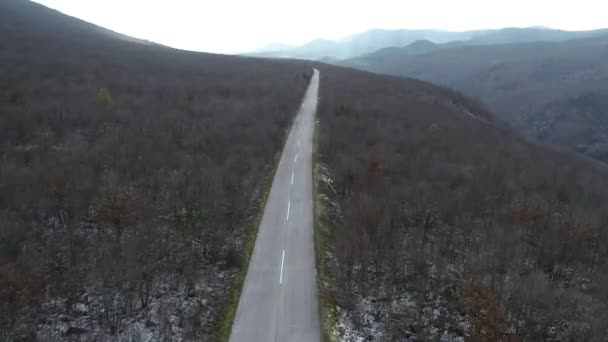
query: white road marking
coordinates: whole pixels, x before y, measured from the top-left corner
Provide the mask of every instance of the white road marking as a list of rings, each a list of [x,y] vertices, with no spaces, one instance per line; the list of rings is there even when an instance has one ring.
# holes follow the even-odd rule
[[[280,272],[280,284],[282,284],[283,272],[284,262],[285,254],[285,250],[283,250],[282,253],[281,267]]]
[[[298,158],[298,155],[296,154],[294,159],[294,163],[296,163]]]
[[[292,172],[291,179],[291,185],[293,185],[294,179],[294,172]]]
[[[287,215],[286,219],[287,221],[289,220],[290,208],[290,200],[288,203]]]

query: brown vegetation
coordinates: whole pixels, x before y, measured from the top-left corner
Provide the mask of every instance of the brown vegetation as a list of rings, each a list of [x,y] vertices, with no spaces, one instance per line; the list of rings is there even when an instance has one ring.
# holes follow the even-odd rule
[[[333,239],[325,248],[332,254],[331,265],[336,300],[355,322],[364,322],[361,300],[374,300],[387,340],[397,340],[413,334],[421,338],[437,338],[444,330],[476,340],[538,340],[555,337],[577,340],[597,340],[606,333],[606,315],[608,302],[602,293],[608,271],[607,170],[602,166],[525,142],[507,130],[497,128],[487,121],[473,118],[467,112],[479,118],[489,117],[478,106],[457,99],[453,93],[416,81],[324,67],[321,82],[322,99],[319,110],[320,163],[327,165],[332,181],[322,189],[339,207],[327,216],[333,229]],[[399,304],[410,296],[414,298],[414,308]],[[462,327],[461,318],[472,323],[470,328]]]
[[[0,64],[7,67],[0,72],[0,89],[7,90],[7,100],[0,103],[0,340],[16,338],[16,334],[42,331],[31,328],[40,321],[52,324],[60,314],[69,322],[83,315],[109,335],[121,333],[131,318],[146,316],[149,304],[171,293],[195,304],[196,311],[177,315],[190,335],[205,339],[212,333],[236,267],[242,267],[239,261],[243,235],[249,230],[263,179],[271,172],[275,157],[306,88],[311,70],[305,63],[258,60],[185,52],[152,45],[141,45],[90,32],[88,24],[61,15],[28,1],[11,1],[0,3]],[[170,307],[164,309],[166,319],[180,308]],[[87,306],[87,313],[75,313],[76,304]],[[90,327],[75,326],[71,331],[87,331]],[[53,299],[53,305],[35,305]]]

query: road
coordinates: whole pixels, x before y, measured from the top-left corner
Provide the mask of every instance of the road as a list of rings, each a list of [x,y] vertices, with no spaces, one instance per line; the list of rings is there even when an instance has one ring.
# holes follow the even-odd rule
[[[316,68],[300,109],[286,141],[274,178],[264,212],[235,317],[230,338],[230,342],[314,342],[320,340],[319,316],[313,234],[312,163],[313,135],[318,97],[319,73]]]

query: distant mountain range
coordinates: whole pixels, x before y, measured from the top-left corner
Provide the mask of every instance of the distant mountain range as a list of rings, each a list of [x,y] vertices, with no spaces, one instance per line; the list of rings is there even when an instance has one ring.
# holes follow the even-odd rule
[[[469,45],[484,45],[518,43],[541,41],[555,42],[608,35],[608,29],[604,29],[588,31],[566,31],[542,27],[530,27],[526,28],[508,28],[493,30],[482,30],[458,32],[435,30],[388,30],[376,29],[357,34],[338,40],[329,40],[317,39],[301,46],[293,47],[281,44],[274,44],[246,55],[262,57],[295,58],[301,59],[322,60],[348,59],[373,53],[385,48],[405,47],[417,41],[428,41],[435,44],[442,44],[451,43],[445,47]]]
[[[381,73],[416,78],[454,88],[485,103],[499,119],[509,124],[528,137],[569,148],[608,163],[608,68],[608,29],[585,31],[566,31],[542,27],[529,27],[459,32],[428,30],[372,30],[336,41],[316,40],[299,47],[286,47],[252,54],[256,56],[309,59]]]
[[[371,54],[338,63],[344,65],[375,72],[416,78],[451,87],[479,99],[491,108],[498,117],[526,135],[548,143],[564,146],[608,163],[608,36],[564,41],[565,37],[571,38],[597,36],[606,30],[585,32],[561,32],[548,31],[539,37],[553,41],[473,46],[460,46],[456,43],[437,44],[427,41],[419,41],[402,48],[386,48]],[[512,39],[522,39],[522,35],[511,32],[502,36],[502,42]],[[485,36],[479,41],[489,41]]]

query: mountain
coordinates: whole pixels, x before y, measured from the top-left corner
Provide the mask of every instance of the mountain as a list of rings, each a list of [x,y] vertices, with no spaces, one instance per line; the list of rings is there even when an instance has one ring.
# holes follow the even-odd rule
[[[377,29],[350,36],[340,40],[327,40],[317,39],[301,46],[291,48],[278,51],[272,51],[258,52],[250,55],[259,56],[276,57],[306,59],[317,60],[328,57],[334,59],[343,59],[350,58],[375,51],[386,47],[407,45],[417,40],[425,39],[440,43],[456,40],[468,39],[471,33],[463,33],[442,31],[426,30],[383,30]]]
[[[457,32],[434,30],[384,30],[376,29],[357,34],[338,40],[315,40],[301,46],[276,50],[258,51],[250,55],[262,57],[274,57],[318,60],[328,57],[334,59],[348,59],[372,53],[380,49],[406,46],[418,41],[429,41],[436,44],[452,43],[452,46],[499,44],[523,42],[544,41],[561,41],[573,39],[589,38],[608,34],[608,30],[580,31],[567,31],[535,27],[530,28],[507,28],[495,30],[484,30]]]
[[[1,0],[0,5],[0,131],[0,341],[128,341],[219,340],[228,335],[232,319],[229,308],[237,305],[239,282],[247,267],[246,253],[272,176],[285,134],[302,100],[312,72],[312,64],[289,61],[276,61],[188,52],[140,42],[24,0]]]
[[[602,341],[608,332],[605,289],[608,285],[607,166],[584,157],[529,142],[494,121],[493,115],[474,101],[448,89],[437,88],[425,82],[326,66],[320,68],[322,93],[318,111],[317,219],[315,236],[318,252],[319,288],[326,335],[337,341],[538,341],[551,340]],[[579,98],[591,107],[597,104],[597,99]]]
[[[27,0],[4,0],[2,4],[2,11],[0,14],[0,26],[2,34],[23,35],[34,33],[39,35],[52,36],[56,36],[60,35],[69,36],[76,32],[81,37],[88,35],[94,38],[98,38],[102,37],[140,43],[146,45],[155,44],[150,41],[139,39],[118,33],[86,22],[77,18],[66,15],[58,11],[42,6],[36,4]]]
[[[395,54],[416,55],[425,54],[441,48],[439,45],[427,40],[418,40],[404,47],[389,47],[381,49],[373,53],[375,59],[382,58],[382,56],[386,56],[389,58]],[[337,60],[332,63],[340,64],[341,60]]]
[[[536,42],[546,41],[547,42],[556,42],[577,39],[590,38],[608,35],[608,29],[602,29],[586,31],[568,31],[538,27],[530,28],[506,28],[498,30],[489,30],[477,32],[467,43],[467,45],[480,45],[503,44],[515,43]]]
[[[500,119],[509,123],[519,131],[532,138],[573,149],[603,161],[608,161],[608,136],[606,129],[608,125],[608,104],[604,99],[608,97],[608,36],[598,38],[582,39],[560,42],[547,42],[457,47],[439,45],[435,50],[423,55],[415,55],[407,48],[385,50],[346,62],[350,66],[377,72],[418,78],[457,89],[486,103]]]

